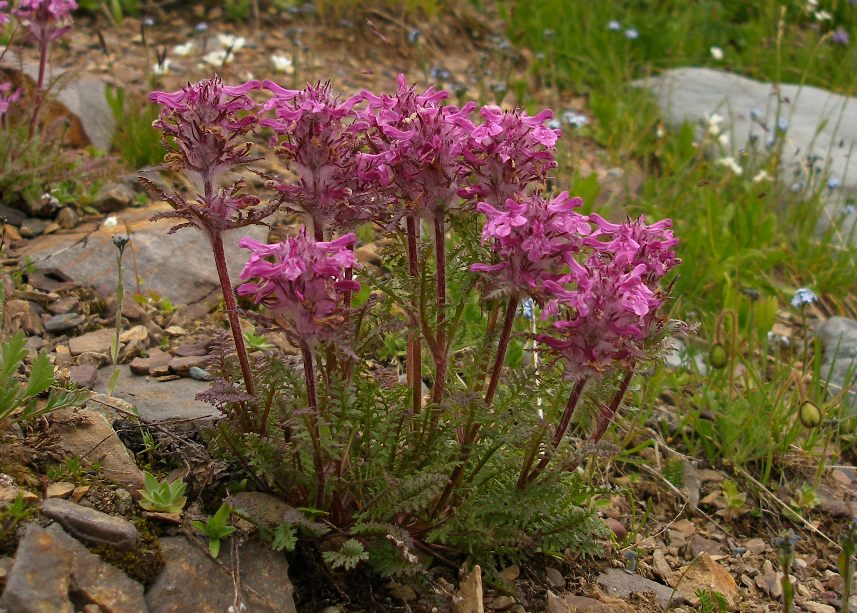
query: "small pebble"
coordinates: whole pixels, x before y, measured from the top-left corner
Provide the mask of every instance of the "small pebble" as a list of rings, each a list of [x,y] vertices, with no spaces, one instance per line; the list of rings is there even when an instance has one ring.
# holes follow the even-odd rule
[[[191,378],[200,381],[212,381],[212,376],[207,371],[201,368],[194,366],[189,369],[189,374]]]

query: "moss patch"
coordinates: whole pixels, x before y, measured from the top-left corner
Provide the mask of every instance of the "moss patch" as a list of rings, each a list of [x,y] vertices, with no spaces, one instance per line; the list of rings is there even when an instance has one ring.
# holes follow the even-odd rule
[[[89,549],[98,555],[105,561],[125,572],[129,577],[141,583],[145,587],[150,586],[160,573],[164,565],[164,561],[158,537],[145,520],[139,519],[133,521],[138,531],[138,536],[135,548],[130,551],[119,551],[112,547],[103,545],[94,546]]]

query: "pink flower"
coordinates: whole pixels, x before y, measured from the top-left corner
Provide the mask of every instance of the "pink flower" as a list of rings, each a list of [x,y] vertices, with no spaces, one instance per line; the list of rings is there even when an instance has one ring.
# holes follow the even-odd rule
[[[255,128],[257,120],[254,114],[241,114],[256,108],[256,103],[246,94],[260,86],[259,81],[251,81],[239,86],[224,86],[220,77],[216,76],[173,92],[152,92],[148,98],[162,106],[160,117],[152,124],[164,133],[163,143],[170,151],[165,158],[165,166],[175,171],[186,171],[200,191],[194,201],[188,201],[178,193],[167,194],[151,182],[144,182],[149,189],[170,203],[175,212],[160,214],[154,218],[173,218],[184,219],[186,223],[174,227],[171,232],[181,227],[194,226],[208,232],[218,232],[259,222],[276,208],[275,204],[251,211],[260,201],[257,197],[239,194],[244,185],[241,180],[223,186],[223,175],[233,167],[258,159],[249,155],[252,144],[244,137]]]
[[[561,278],[545,280],[544,289],[553,296],[543,311],[543,319],[552,318],[554,333],[536,336],[538,340],[546,345],[564,360],[567,376],[575,380],[598,376],[616,367],[627,367],[644,356],[643,342],[657,330],[658,324],[656,313],[664,298],[658,287],[663,275],[679,263],[673,249],[677,243],[669,231],[669,219],[647,227],[641,219],[613,225],[597,215],[590,215],[597,229],[582,240],[583,248],[591,251],[582,265],[570,254],[565,254],[570,272]]]
[[[20,0],[14,13],[23,23],[25,27],[34,39],[43,43],[55,40],[62,37],[72,26],[71,12],[78,7],[74,0]]]
[[[544,124],[553,116],[549,109],[531,117],[521,110],[503,111],[498,106],[486,106],[479,110],[484,122],[472,130],[469,144],[464,150],[464,155],[474,175],[474,182],[461,190],[461,196],[466,198],[479,197],[496,206],[523,193],[530,183],[544,183],[548,171],[557,165],[552,154],[561,131],[548,128]]]
[[[0,25],[6,25],[9,21],[9,15],[5,12],[8,8],[8,0],[0,0]]]
[[[360,143],[350,124],[356,116],[353,107],[360,99],[356,96],[342,102],[333,97],[329,83],[306,87],[299,91],[285,89],[271,81],[265,81],[262,86],[275,94],[263,107],[265,111],[274,111],[274,118],[261,119],[260,124],[284,136],[277,152],[290,161],[298,176],[298,181],[289,183],[276,181],[272,184],[281,194],[283,203],[290,209],[303,212],[309,216],[318,236],[332,224],[340,226],[353,224],[357,220],[368,217],[368,209],[358,206],[366,201],[364,191],[357,182],[356,161]]]
[[[7,83],[0,83],[0,118],[7,113],[11,105],[21,97],[21,90],[17,89],[9,94],[12,87],[11,83],[5,82]]]
[[[361,176],[377,182],[380,187],[389,188],[399,201],[410,203],[418,214],[433,217],[455,207],[459,193],[470,170],[465,165],[463,156],[473,125],[468,117],[475,108],[474,102],[460,108],[450,105],[442,106],[441,102],[447,97],[447,92],[430,88],[418,95],[413,87],[408,87],[403,74],[398,76],[398,92],[393,96],[385,95],[379,96],[366,92],[360,94],[369,105],[359,116],[354,128],[369,130],[368,147],[371,152],[361,154]]]
[[[485,202],[477,203],[477,210],[486,215],[487,220],[482,233],[482,242],[490,242],[499,262],[494,264],[477,263],[470,266],[471,271],[491,274],[488,282],[501,290],[515,292],[526,292],[541,302],[543,284],[547,280],[560,278],[567,265],[567,254],[578,252],[584,238],[591,230],[587,218],[573,210],[582,204],[581,198],[570,198],[566,191],[549,200],[535,194],[522,200],[506,199],[505,210],[499,210]]]
[[[251,297],[256,304],[264,303],[281,322],[296,343],[304,343],[312,349],[323,341],[331,341],[343,337],[343,316],[346,310],[343,299],[345,293],[360,290],[359,282],[346,278],[346,270],[357,265],[352,248],[357,241],[355,234],[347,234],[329,242],[317,242],[308,237],[305,226],[301,228],[297,236],[290,237],[277,244],[263,244],[248,238],[241,239],[240,246],[251,250],[251,255],[240,276],[242,280],[254,280],[238,287],[238,295]]]

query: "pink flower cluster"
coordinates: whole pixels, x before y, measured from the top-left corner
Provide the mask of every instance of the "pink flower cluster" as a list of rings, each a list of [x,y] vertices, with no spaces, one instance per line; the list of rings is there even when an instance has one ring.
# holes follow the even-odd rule
[[[11,92],[12,84],[7,82],[5,83],[0,83],[0,118],[7,113],[11,105],[19,99],[21,95],[21,90],[17,89]]]
[[[61,37],[71,29],[71,12],[78,7],[74,0],[20,0],[14,14],[21,20],[33,39],[42,43],[53,41]]]
[[[621,224],[613,224],[596,215],[589,215],[597,229],[581,240],[583,245],[591,250],[583,263],[567,255],[568,273],[557,280],[545,280],[544,291],[554,296],[543,311],[543,319],[553,318],[554,334],[541,334],[537,338],[564,359],[567,377],[576,380],[597,376],[619,365],[630,366],[643,355],[642,341],[650,336],[656,323],[656,312],[665,297],[658,290],[660,279],[678,263],[674,250],[678,242],[671,233],[669,219],[647,226],[642,218]]]
[[[441,104],[448,94],[430,87],[423,94],[417,94],[415,88],[407,86],[404,75],[399,75],[396,95],[376,95],[365,91],[360,95],[369,104],[360,113],[355,128],[368,130],[369,151],[360,155],[363,166],[362,178],[376,181],[383,188],[392,188],[397,198],[422,216],[432,217],[454,208],[458,200],[458,193],[470,171],[463,161],[463,155],[474,126],[468,117],[476,106],[472,102],[460,107]]]
[[[320,342],[340,336],[345,307],[343,298],[346,293],[360,290],[359,282],[346,278],[346,271],[356,266],[353,247],[357,240],[355,234],[348,234],[329,242],[316,241],[307,236],[306,228],[302,227],[297,235],[276,244],[263,244],[248,238],[240,239],[239,246],[251,250],[251,255],[240,276],[244,280],[256,279],[238,287],[238,295],[251,297],[256,304],[264,303],[275,316],[282,319],[287,330],[293,334],[296,343],[304,343],[312,349]]]
[[[336,222],[340,225],[347,224],[362,213],[352,207],[351,197],[354,193],[354,187],[357,140],[349,125],[356,115],[353,108],[360,98],[356,96],[340,102],[332,95],[329,83],[308,86],[303,90],[287,90],[271,81],[265,81],[262,86],[275,94],[262,108],[266,111],[273,111],[275,117],[262,119],[259,125],[271,128],[278,134],[286,136],[277,151],[291,161],[298,174],[298,181],[294,183],[274,182],[273,186],[281,193],[283,204],[288,208],[306,213],[312,221],[316,237],[321,240],[325,228]]]
[[[503,111],[498,106],[486,106],[479,111],[484,123],[473,129],[463,154],[474,175],[475,182],[459,191],[463,198],[479,197],[494,206],[502,206],[508,199],[520,196],[529,184],[535,182],[544,183],[549,170],[557,166],[552,153],[561,131],[548,128],[544,124],[553,117],[549,108],[534,116],[529,116],[521,110]]]
[[[499,261],[495,264],[476,263],[470,266],[471,271],[489,274],[488,280],[492,287],[513,294],[527,293],[541,303],[543,287],[546,281],[560,279],[560,271],[569,255],[579,252],[584,237],[590,233],[591,225],[588,218],[573,210],[582,204],[582,199],[570,197],[566,191],[548,200],[539,194],[516,200],[509,197],[505,202],[505,210],[498,210],[486,202],[477,203],[477,210],[486,215],[487,220],[482,233],[483,242],[491,242]]]
[[[5,12],[8,8],[8,0],[0,0],[0,26],[7,24],[9,21],[9,16],[7,12]]]
[[[254,212],[249,210],[261,201],[256,197],[239,193],[244,184],[240,181],[222,185],[225,174],[233,167],[258,159],[250,155],[251,144],[245,137],[257,126],[257,116],[243,112],[255,109],[257,105],[246,93],[261,87],[260,81],[250,81],[239,86],[224,86],[220,77],[216,76],[174,92],[152,92],[148,98],[162,106],[160,117],[152,124],[164,133],[164,145],[172,151],[165,158],[167,167],[186,171],[201,192],[195,202],[189,202],[176,193],[165,197],[176,211],[161,215],[157,218],[172,217],[184,219],[187,223],[172,229],[192,225],[209,232],[216,232],[257,222],[272,212],[272,207]],[[171,138],[178,148],[170,143]]]

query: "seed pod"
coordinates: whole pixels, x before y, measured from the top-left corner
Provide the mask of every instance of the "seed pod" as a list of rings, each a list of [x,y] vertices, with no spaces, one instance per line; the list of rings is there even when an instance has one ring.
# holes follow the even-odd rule
[[[800,407],[799,414],[799,418],[803,426],[809,429],[814,428],[820,425],[822,416],[820,410],[812,403],[808,401],[804,401]]]
[[[717,369],[722,369],[727,365],[728,359],[728,353],[724,345],[718,342],[711,346],[708,357],[708,362],[711,367]]]

